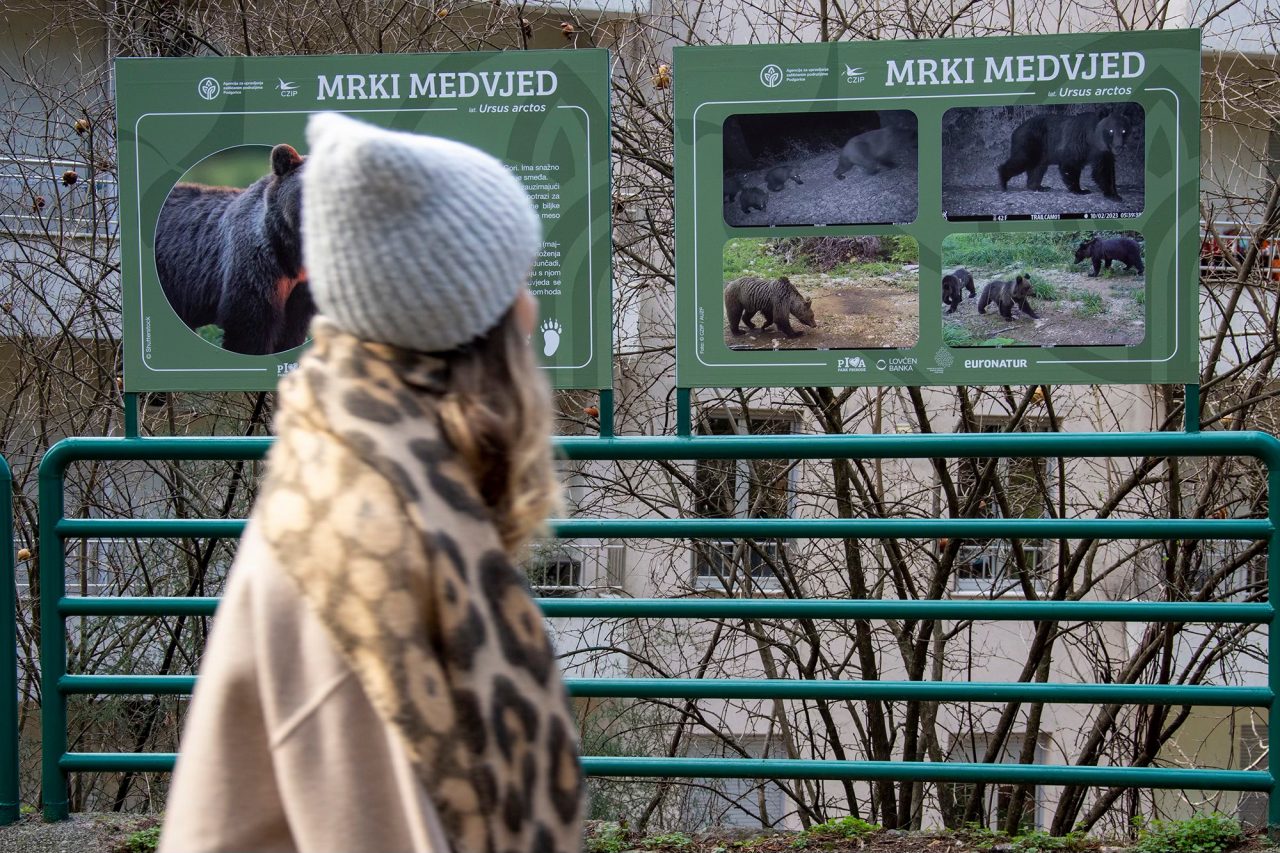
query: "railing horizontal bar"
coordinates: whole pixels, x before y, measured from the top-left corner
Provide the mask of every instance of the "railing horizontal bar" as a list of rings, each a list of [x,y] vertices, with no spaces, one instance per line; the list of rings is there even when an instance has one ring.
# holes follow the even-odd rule
[[[1274,613],[1269,603],[1102,601],[1049,601],[956,599],[934,600],[862,599],[738,599],[716,598],[676,599],[545,599],[538,602],[548,617],[687,618],[810,618],[833,619],[978,619],[1004,621],[1192,622],[1196,623],[1263,624],[1271,622]]]
[[[902,538],[925,539],[945,537],[963,539],[1001,538],[1106,539],[1263,539],[1272,534],[1274,528],[1268,519],[1213,520],[1199,519],[1106,519],[1086,518],[1056,519],[1008,518],[1004,519],[946,518],[814,518],[804,519],[591,519],[552,520],[552,531],[560,538],[704,538],[723,539],[746,538],[766,539],[785,538]]]
[[[1154,704],[1233,707],[1260,707],[1268,705],[1273,697],[1269,688],[1190,685],[1104,684],[1053,684],[986,682],[851,681],[767,679],[572,679],[565,679],[569,694],[576,697],[617,698],[917,700],[957,701]],[[65,694],[111,694],[174,695],[189,694],[194,688],[197,677],[189,675],[66,675],[59,680],[59,689]]]
[[[555,441],[556,450],[567,458],[578,460],[657,460],[771,458],[810,459],[843,458],[871,459],[876,458],[1066,457],[1083,458],[1150,456],[1252,456],[1280,468],[1280,439],[1260,431],[1225,431],[1194,434],[1178,433],[1017,433],[897,435],[822,435],[657,437],[635,436],[617,438],[563,437]]]
[[[1022,621],[1187,622],[1210,624],[1268,624],[1274,617],[1269,603],[1073,601],[982,600],[964,599],[931,600],[837,599],[736,599],[712,598],[664,599],[590,598],[568,599],[538,599],[546,617],[642,618],[910,619]],[[213,615],[218,599],[209,597],[123,597],[70,596],[60,599],[59,612],[65,616],[138,616]]]
[[[121,598],[92,596],[68,596],[59,600],[59,613],[65,616],[212,616],[220,599],[213,597],[150,597],[134,596]]]
[[[1029,783],[1047,785],[1074,785],[1255,791],[1270,791],[1271,774],[1260,771],[1198,770],[1155,768],[919,762],[849,761],[786,759],[715,759],[620,757],[585,757],[581,760],[588,775],[619,777],[750,778],[858,780],[872,781],[887,780],[935,782],[988,782],[1002,784]]]
[[[1049,684],[986,682],[853,681],[761,679],[565,679],[571,695],[578,697],[614,698],[805,699],[973,701],[1010,702],[1157,704],[1232,707],[1263,707],[1270,703],[1274,694],[1266,687],[1243,687],[1112,684]]]
[[[1225,431],[1201,433],[1035,433],[884,435],[677,436],[559,437],[552,440],[559,453],[573,460],[669,460],[763,458],[823,459],[832,458],[1028,457],[1033,456],[1090,458],[1140,456],[1252,456],[1280,468],[1280,439],[1261,431]],[[76,461],[160,459],[223,460],[262,458],[271,446],[271,438],[218,437],[80,438],[63,439],[48,451],[42,466],[54,471]]]
[[[782,538],[952,538],[1157,539],[1231,539],[1256,540],[1270,536],[1274,528],[1268,519],[1024,519],[823,518],[821,519],[555,519],[550,523],[553,534],[562,538],[639,538],[662,539],[707,538],[720,539],[743,538],[771,539]],[[89,537],[134,537],[155,538],[210,537],[232,538],[242,535],[244,519],[116,519],[65,519],[57,523],[57,533],[66,538]]]
[[[113,695],[186,695],[191,693],[195,686],[197,676],[189,675],[65,675],[58,679],[59,690],[64,694]]]
[[[1056,785],[1080,785],[1248,791],[1270,791],[1270,773],[1253,771],[1042,765],[912,762],[877,762],[773,759],[708,759],[587,756],[581,760],[585,771],[592,776],[629,777],[820,779],[836,780],[954,782],[1026,783]],[[176,757],[175,753],[66,753],[58,763],[62,770],[76,772],[137,771],[163,772],[172,770]]]

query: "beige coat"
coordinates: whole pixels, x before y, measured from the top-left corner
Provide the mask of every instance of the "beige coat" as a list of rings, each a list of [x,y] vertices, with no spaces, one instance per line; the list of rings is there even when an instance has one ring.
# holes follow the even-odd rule
[[[376,713],[357,678],[336,650],[326,629],[281,568],[251,520],[241,543],[224,599],[219,608],[184,731],[159,848],[160,853],[197,853],[201,851],[303,851],[319,853],[447,852],[449,848],[427,792],[415,776],[399,736]]]

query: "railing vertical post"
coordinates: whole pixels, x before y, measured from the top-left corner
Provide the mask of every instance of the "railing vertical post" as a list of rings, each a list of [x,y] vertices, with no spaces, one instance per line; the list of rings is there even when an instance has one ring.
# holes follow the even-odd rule
[[[126,438],[139,438],[139,395],[135,393],[124,393],[124,429]]]
[[[64,466],[59,457],[53,457],[56,449],[45,455],[39,470],[39,526],[40,634],[42,761],[42,797],[44,818],[48,821],[59,821],[69,818],[67,774],[61,769],[60,762],[68,748],[66,697],[59,688],[59,681],[65,673],[66,661],[65,625],[57,604],[65,592],[65,547],[56,528],[64,513]]]
[[[599,435],[603,438],[614,438],[614,394],[612,388],[599,391]]]
[[[691,435],[692,410],[691,388],[678,388],[676,390],[676,435],[682,437],[687,437]]]
[[[16,606],[16,587],[13,520],[12,477],[7,461],[0,457],[0,534],[5,538],[0,552],[0,643],[5,651],[0,660],[0,825],[14,823],[20,816],[18,705]]]
[[[1268,510],[1273,529],[1268,539],[1268,601],[1272,608],[1273,614],[1280,601],[1280,467],[1270,462],[1268,473]],[[1280,688],[1280,625],[1274,617],[1267,627],[1268,635],[1268,685],[1273,694],[1268,710],[1268,743],[1274,739],[1274,724],[1280,717],[1280,701],[1275,697]],[[1268,802],[1268,834],[1274,841],[1280,838],[1280,760],[1268,750],[1268,770],[1271,776],[1271,786]]]

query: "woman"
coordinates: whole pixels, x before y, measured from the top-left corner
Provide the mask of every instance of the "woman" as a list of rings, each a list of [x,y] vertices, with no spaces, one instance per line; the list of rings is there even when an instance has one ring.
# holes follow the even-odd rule
[[[446,140],[386,131],[332,113],[309,121],[303,192],[304,261],[319,313],[312,326],[313,345],[280,386],[275,445],[205,654],[176,770],[160,847],[161,851],[471,851],[576,852],[581,848],[582,787],[574,723],[537,607],[512,566],[512,559],[542,524],[557,494],[549,455],[550,395],[528,345],[537,307],[525,284],[540,242],[540,222],[520,184],[501,163],[473,148]]]

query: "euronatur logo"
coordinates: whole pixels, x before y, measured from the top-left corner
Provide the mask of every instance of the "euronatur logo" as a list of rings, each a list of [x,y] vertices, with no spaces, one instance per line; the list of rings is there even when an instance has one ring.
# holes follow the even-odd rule
[[[760,80],[763,85],[769,88],[777,87],[782,81],[783,77],[782,69],[777,64],[768,64],[761,69],[760,76]]]
[[[221,91],[221,87],[218,81],[211,77],[206,77],[199,81],[197,89],[199,95],[205,100],[210,101],[218,97]]]
[[[282,97],[293,97],[298,95],[298,84],[295,82],[288,82],[278,77],[278,90]]]
[[[866,77],[864,69],[851,67],[845,64],[845,78],[848,83],[861,83],[865,81]]]
[[[839,372],[864,372],[868,369],[865,360],[859,356],[839,358],[836,365]]]

